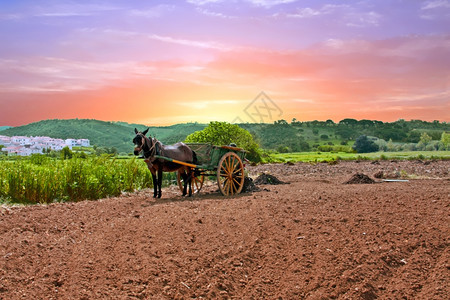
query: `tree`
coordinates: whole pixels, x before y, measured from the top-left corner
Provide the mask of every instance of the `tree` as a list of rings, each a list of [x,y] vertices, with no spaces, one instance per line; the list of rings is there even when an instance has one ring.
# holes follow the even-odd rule
[[[242,128],[237,125],[224,122],[212,121],[207,127],[200,131],[197,131],[187,136],[185,142],[190,143],[194,142],[203,143],[210,143],[216,145],[228,145],[233,143],[242,148],[248,151],[247,158],[255,162],[259,162],[261,159],[259,152],[259,146],[254,139],[250,132]]]
[[[293,126],[297,126],[298,127],[302,125],[302,122],[299,121],[295,118],[293,118],[291,122],[292,127]]]
[[[358,124],[358,121],[355,119],[348,118],[344,119],[340,121],[339,120],[339,125],[343,125],[354,126]]]
[[[330,119],[327,119],[325,122],[327,126],[332,126],[336,125],[334,121]]]
[[[389,139],[389,141],[387,143],[386,148],[387,146],[387,151],[395,151],[395,146],[392,140],[393,139]]]
[[[423,132],[420,137],[420,142],[425,145],[427,145],[430,141],[431,143],[432,138],[425,132]]]
[[[360,135],[356,140],[352,148],[355,150],[359,153],[364,153],[375,152],[379,150],[379,148],[372,139],[370,139],[365,135]]]
[[[370,127],[374,126],[374,122],[372,120],[368,120],[364,119],[359,121],[358,120],[358,124],[364,127]]]
[[[283,119],[276,121],[274,121],[274,125],[280,125],[284,126],[289,125],[287,121]]]
[[[443,133],[442,131],[441,140],[442,145],[443,143],[444,149],[444,150],[448,150],[450,145],[450,133],[446,133],[445,130]]]
[[[357,132],[353,130],[348,128],[339,128],[334,132],[338,135],[341,136],[342,139],[346,140],[351,139],[356,136]]]
[[[61,150],[61,155],[60,153],[61,158],[65,160],[66,159],[71,159],[73,155],[72,151],[67,146],[65,147]]]
[[[407,137],[405,140],[407,142],[414,143],[418,143],[420,141],[420,137],[421,135],[420,131],[416,130],[412,130],[408,132]]]

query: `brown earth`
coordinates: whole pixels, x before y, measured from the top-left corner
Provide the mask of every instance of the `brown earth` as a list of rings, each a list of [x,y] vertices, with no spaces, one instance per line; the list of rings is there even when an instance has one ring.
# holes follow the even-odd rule
[[[290,184],[260,186],[260,191],[227,198],[220,196],[215,185],[205,186],[201,193],[191,198],[182,198],[175,187],[164,188],[162,199],[154,200],[149,191],[96,201],[25,207],[0,207],[0,299],[181,299],[199,298],[272,299],[450,299],[450,258],[449,177],[450,161],[414,162],[382,161],[378,163],[364,162],[342,162],[335,165],[322,164],[266,165],[247,168],[253,178],[265,171]],[[386,182],[376,178],[376,184],[343,184],[358,172],[372,177],[380,171],[384,178],[407,178],[407,182]]]

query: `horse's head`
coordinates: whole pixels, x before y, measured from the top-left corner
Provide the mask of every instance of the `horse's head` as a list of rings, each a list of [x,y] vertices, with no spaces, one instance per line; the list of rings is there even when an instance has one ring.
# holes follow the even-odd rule
[[[139,155],[139,154],[143,149],[143,148],[145,145],[146,135],[149,129],[148,127],[144,132],[139,132],[135,127],[135,131],[136,135],[133,140],[134,148],[134,155]]]

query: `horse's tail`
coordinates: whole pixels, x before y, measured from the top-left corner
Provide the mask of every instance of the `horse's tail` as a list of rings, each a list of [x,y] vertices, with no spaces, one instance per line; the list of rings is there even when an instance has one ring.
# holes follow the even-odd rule
[[[197,157],[196,152],[192,150],[193,156],[193,164],[196,164],[198,161]]]

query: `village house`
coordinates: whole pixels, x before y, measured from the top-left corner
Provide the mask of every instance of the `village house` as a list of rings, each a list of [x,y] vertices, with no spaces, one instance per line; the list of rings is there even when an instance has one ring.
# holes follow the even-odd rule
[[[89,147],[91,142],[87,139],[56,139],[48,137],[37,137],[15,136],[11,137],[5,136],[0,136],[0,145],[3,145],[2,151],[7,153],[9,155],[28,156],[32,154],[42,154],[45,150],[49,149],[55,151],[59,151],[66,147],[72,150],[72,147],[77,146]]]
[[[66,139],[65,142],[69,147],[90,147],[90,141],[87,139]]]

